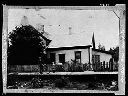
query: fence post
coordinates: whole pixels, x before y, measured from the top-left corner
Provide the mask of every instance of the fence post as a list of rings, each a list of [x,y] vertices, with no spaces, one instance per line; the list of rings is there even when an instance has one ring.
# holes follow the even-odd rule
[[[118,62],[116,62],[115,65],[115,71],[118,71]]]
[[[93,69],[93,67],[91,63],[89,63],[90,67],[91,72]]]
[[[96,63],[94,63],[94,66],[96,72]]]
[[[111,71],[113,71],[113,58],[111,58],[109,62],[110,70]]]
[[[111,71],[111,62],[109,62],[109,71]]]
[[[103,61],[103,71],[105,71],[105,61]]]
[[[97,71],[97,63],[95,61],[95,71]]]
[[[87,64],[85,63],[83,67],[84,67],[84,71],[87,71]]]
[[[93,70],[94,72],[95,70],[95,63],[92,64]]]
[[[94,64],[92,61],[92,65],[93,71],[95,71]]]
[[[108,62],[106,62],[106,69],[108,72]]]
[[[113,71],[115,71],[115,65],[116,65],[114,61],[113,63]]]
[[[100,62],[98,62],[98,70],[96,71],[100,71]]]
[[[105,61],[105,66],[104,67],[105,69],[103,70],[107,71],[107,63]]]
[[[103,66],[101,65],[103,65],[101,61],[100,64],[101,69],[100,67],[101,70],[99,71],[103,71]]]
[[[96,64],[96,71],[98,71],[99,65],[98,61]]]
[[[101,62],[99,62],[99,72],[101,69]]]

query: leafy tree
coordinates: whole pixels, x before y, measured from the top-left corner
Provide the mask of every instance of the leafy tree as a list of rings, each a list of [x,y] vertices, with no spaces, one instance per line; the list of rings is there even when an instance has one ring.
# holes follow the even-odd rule
[[[105,50],[105,46],[104,46],[99,43],[98,48],[100,50],[106,51]]]
[[[119,46],[116,47],[114,48],[115,47],[111,48],[110,48],[109,52],[111,52],[113,54],[112,57],[116,63],[117,61],[118,63],[119,57]]]
[[[43,35],[36,30],[33,26],[29,25],[24,25],[26,26],[16,27],[15,26],[15,30],[11,31],[13,32],[10,32],[9,36],[10,44],[9,44],[7,52],[8,52],[8,64],[14,65],[33,64],[38,64],[39,62],[39,57],[43,56],[41,55],[45,56],[44,54],[45,44],[46,43],[42,42],[42,39]]]

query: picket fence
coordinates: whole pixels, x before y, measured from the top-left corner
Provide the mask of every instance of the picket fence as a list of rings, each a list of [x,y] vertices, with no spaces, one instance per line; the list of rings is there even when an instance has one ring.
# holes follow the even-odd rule
[[[113,63],[111,62],[107,62],[103,61],[105,62],[100,62],[95,64],[89,65],[92,66],[94,71],[118,71],[118,63],[114,62]]]
[[[102,62],[98,62],[100,63],[92,64],[86,64],[88,63],[82,64],[74,64],[76,65],[66,63],[62,65],[54,65],[54,66],[51,64],[43,65],[42,63],[42,66],[38,65],[14,65],[8,66],[8,72],[42,72],[40,71],[44,72],[51,71],[66,72],[76,72],[91,71],[97,71],[95,72],[102,71],[109,71],[107,72],[112,71],[118,71],[118,63]]]

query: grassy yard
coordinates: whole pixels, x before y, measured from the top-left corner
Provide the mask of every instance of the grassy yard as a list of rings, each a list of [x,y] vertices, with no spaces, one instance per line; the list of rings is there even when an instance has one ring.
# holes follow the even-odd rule
[[[69,75],[71,76],[67,75],[64,76],[60,75],[9,75],[8,78],[8,84],[7,82],[8,88],[12,88],[17,89],[17,88],[22,89],[34,89],[32,88],[40,89],[38,88],[45,89],[51,89],[68,90],[112,90],[117,91],[118,89],[118,84],[114,85],[112,85],[112,81],[116,81],[116,83],[118,79],[117,75],[113,74],[113,75],[104,74],[106,75]]]

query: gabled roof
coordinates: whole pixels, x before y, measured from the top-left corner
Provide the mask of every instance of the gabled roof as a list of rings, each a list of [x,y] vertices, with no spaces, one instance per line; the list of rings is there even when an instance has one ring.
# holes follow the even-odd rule
[[[69,34],[63,35],[59,35],[51,36],[51,40],[53,41],[51,41],[47,50],[50,50],[48,51],[53,50],[51,51],[55,50],[53,51],[58,50],[63,50],[78,49],[83,49],[88,48],[92,46],[92,34],[88,33],[90,34],[86,33],[78,33],[80,34],[76,34],[68,35]],[[101,52],[102,53],[111,54],[112,55],[110,52],[97,49],[92,48],[93,51]]]
[[[76,34],[68,35],[69,34],[63,35],[56,35],[51,37],[51,41],[52,40],[50,44],[49,43],[49,48],[54,48],[67,47],[82,46],[86,46],[91,45],[92,37],[92,35],[90,35],[79,33],[80,34]]]

